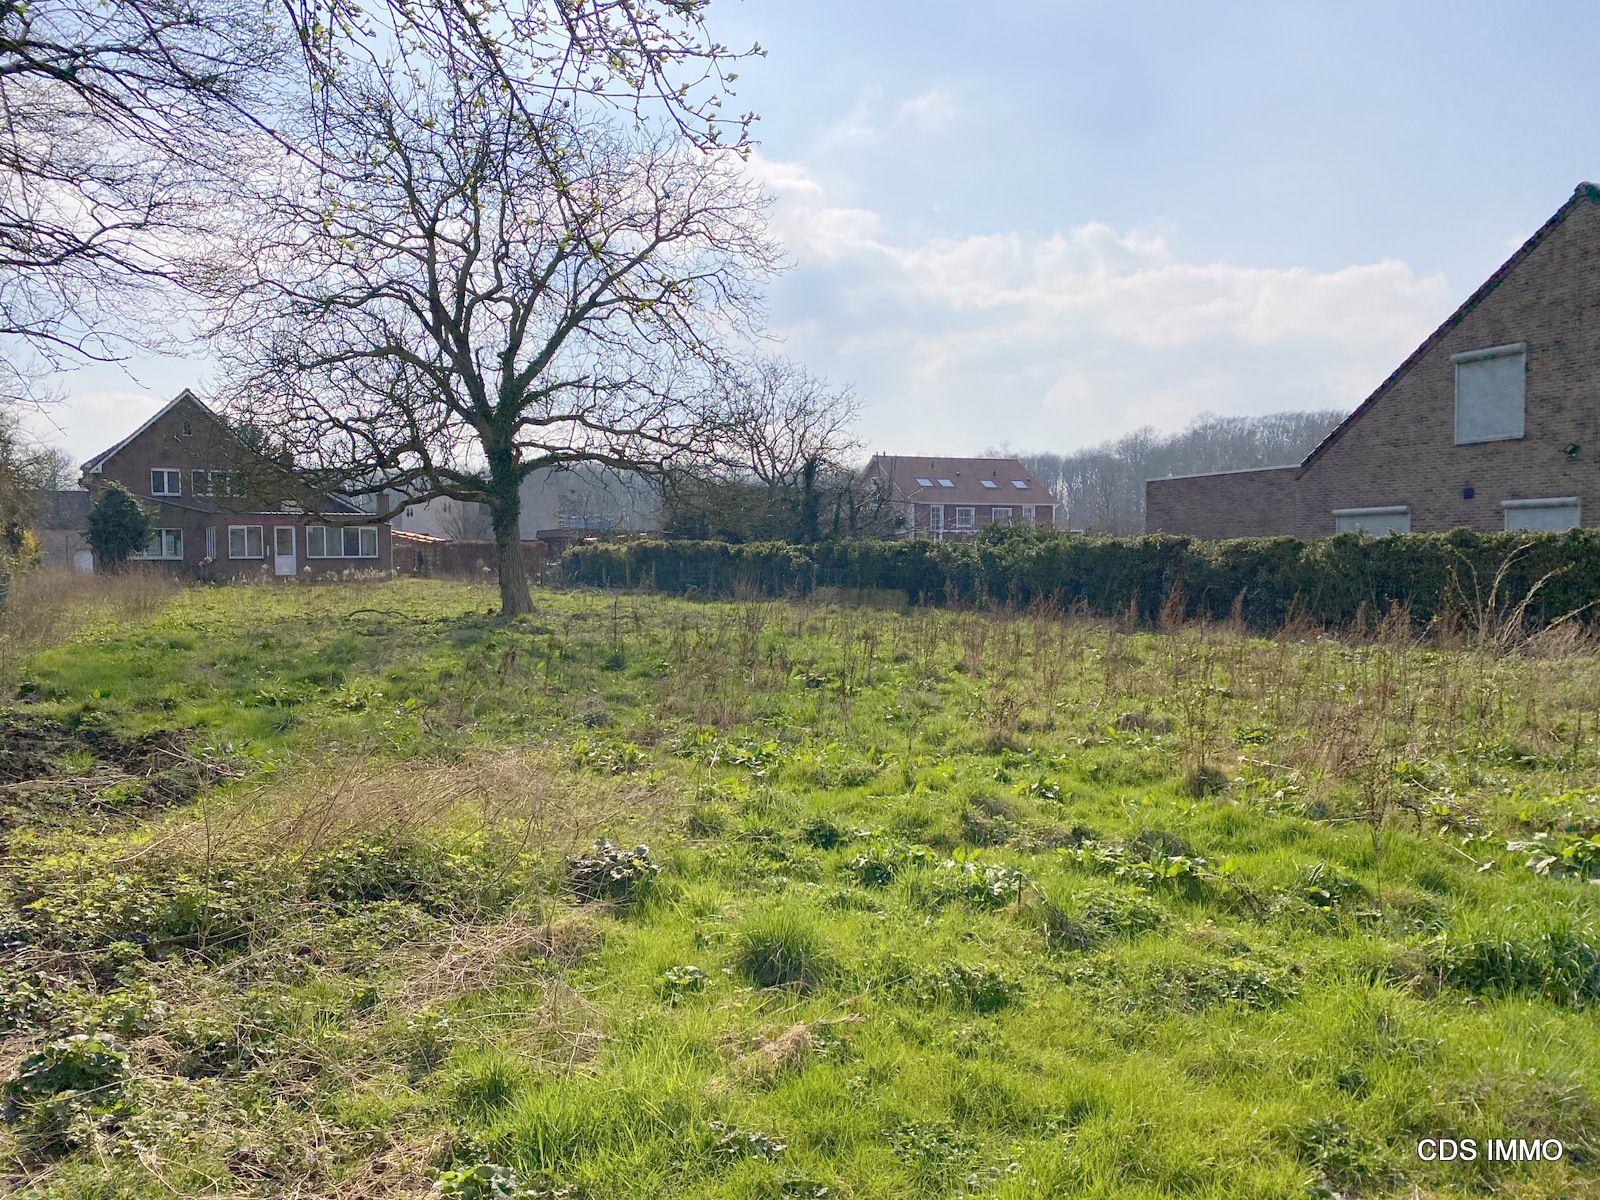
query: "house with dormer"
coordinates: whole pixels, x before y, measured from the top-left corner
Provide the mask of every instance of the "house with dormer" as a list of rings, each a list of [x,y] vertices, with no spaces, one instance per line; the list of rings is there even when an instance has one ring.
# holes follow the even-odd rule
[[[183,576],[201,579],[343,577],[390,573],[392,562],[391,530],[347,498],[319,491],[307,476],[251,445],[245,436],[186,389],[123,439],[82,465],[82,482],[93,500],[113,481],[131,492],[151,514],[152,536],[148,545],[135,559]]]
[[[1017,459],[899,456],[876,454],[864,469],[864,483],[883,489],[896,523],[896,537],[967,538],[994,524],[1053,527],[1056,499]]]
[[[1395,534],[1451,530],[1558,530],[1600,526],[1600,186],[1583,182],[1568,201],[1300,463],[1276,468],[1150,480],[1146,486],[1146,529],[1207,538],[1277,535],[1316,537],[1340,533]]]

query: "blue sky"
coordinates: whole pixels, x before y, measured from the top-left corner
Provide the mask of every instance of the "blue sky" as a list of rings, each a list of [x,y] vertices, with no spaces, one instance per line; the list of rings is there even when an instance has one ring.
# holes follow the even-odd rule
[[[737,106],[761,113],[754,170],[775,196],[774,222],[796,266],[770,291],[770,320],[785,352],[860,394],[866,446],[899,453],[966,453],[997,445],[1067,451],[1147,424],[1174,430],[1199,413],[1353,406],[1600,165],[1593,54],[1600,41],[1600,5],[1447,3],[940,3],[714,0],[709,17],[716,37],[735,46],[757,39],[770,53],[743,69]],[[67,378],[68,399],[46,432],[81,457],[114,440],[182,385],[204,381],[204,363],[156,360],[133,364],[134,377],[101,369]]]

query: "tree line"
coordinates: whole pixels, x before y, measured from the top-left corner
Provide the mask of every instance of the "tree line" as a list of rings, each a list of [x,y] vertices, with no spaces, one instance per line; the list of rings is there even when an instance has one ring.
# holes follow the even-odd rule
[[[1062,505],[1057,527],[1115,534],[1137,534],[1144,531],[1144,483],[1161,477],[1288,465],[1300,462],[1347,414],[1336,410],[1305,412],[1283,412],[1254,416],[1199,415],[1184,430],[1166,435],[1148,427],[1086,449],[1068,453],[1037,452],[1017,455],[1038,480],[1054,493]]]

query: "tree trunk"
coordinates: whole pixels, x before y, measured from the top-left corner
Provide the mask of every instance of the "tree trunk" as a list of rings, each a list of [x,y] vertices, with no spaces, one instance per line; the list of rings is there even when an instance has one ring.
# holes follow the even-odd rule
[[[489,455],[491,504],[490,509],[496,550],[497,574],[501,604],[500,619],[508,621],[519,615],[532,612],[533,608],[520,529],[520,471],[509,453],[497,454],[491,450]]]

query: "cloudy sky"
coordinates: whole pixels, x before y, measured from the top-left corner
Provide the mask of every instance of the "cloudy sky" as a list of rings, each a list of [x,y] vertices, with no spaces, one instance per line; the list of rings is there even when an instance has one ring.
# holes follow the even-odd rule
[[[903,453],[966,453],[997,445],[1067,451],[1146,425],[1176,430],[1198,414],[1353,406],[1600,165],[1592,54],[1600,41],[1600,4],[1440,2],[1228,3],[837,0],[713,0],[712,30],[730,45],[759,41],[770,53],[743,71],[738,106],[761,113],[754,169],[775,197],[774,218],[795,266],[770,292],[770,319],[784,352],[859,393],[864,411],[860,433],[871,448]],[[45,432],[81,458],[113,442],[181,386],[204,383],[204,361],[155,360],[77,374]]]

